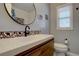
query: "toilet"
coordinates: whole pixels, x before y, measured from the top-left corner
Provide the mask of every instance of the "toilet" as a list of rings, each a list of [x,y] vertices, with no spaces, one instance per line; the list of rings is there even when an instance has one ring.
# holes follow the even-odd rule
[[[68,48],[67,45],[60,43],[54,43],[54,47],[56,55],[58,53],[64,53],[62,54],[67,55]]]

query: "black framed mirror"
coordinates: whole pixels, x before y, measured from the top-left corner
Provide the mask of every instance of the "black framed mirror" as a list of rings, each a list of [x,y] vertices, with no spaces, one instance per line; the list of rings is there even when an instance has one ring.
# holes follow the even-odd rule
[[[33,3],[4,3],[4,6],[7,13],[11,18],[12,19],[19,24],[24,25],[28,25],[32,24],[35,20],[36,16],[36,11],[35,4]]]

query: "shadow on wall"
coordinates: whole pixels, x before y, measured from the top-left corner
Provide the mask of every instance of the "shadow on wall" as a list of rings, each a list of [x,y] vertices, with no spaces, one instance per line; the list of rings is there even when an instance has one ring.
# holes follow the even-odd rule
[[[68,56],[79,56],[79,55],[71,52],[67,52]]]

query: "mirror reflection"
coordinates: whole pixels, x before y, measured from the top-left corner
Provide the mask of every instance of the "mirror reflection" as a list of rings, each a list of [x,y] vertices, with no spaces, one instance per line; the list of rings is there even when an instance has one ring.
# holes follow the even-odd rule
[[[32,23],[33,23],[34,19],[35,21],[36,12],[35,7],[33,3],[6,3],[5,6],[8,13],[11,18],[18,23],[24,25],[28,25]]]

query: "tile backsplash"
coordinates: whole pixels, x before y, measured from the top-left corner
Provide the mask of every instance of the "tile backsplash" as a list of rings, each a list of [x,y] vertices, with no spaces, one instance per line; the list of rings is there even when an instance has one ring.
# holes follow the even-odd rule
[[[24,31],[7,31],[5,32],[0,32],[0,39],[4,38],[8,38],[19,37],[25,36],[25,35]],[[38,34],[41,32],[39,31],[30,31],[30,34],[28,35]]]

